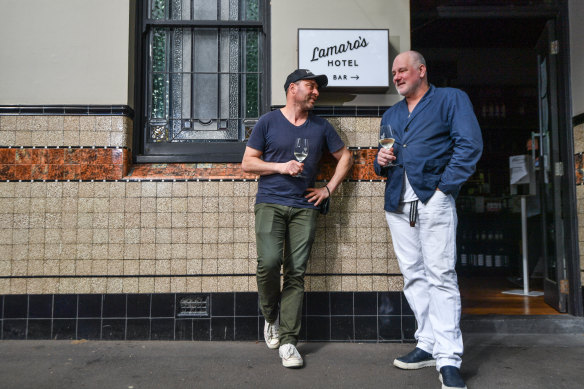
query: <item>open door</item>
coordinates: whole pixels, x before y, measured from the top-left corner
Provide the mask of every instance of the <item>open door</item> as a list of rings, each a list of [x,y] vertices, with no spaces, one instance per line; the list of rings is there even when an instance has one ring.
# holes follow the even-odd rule
[[[541,256],[544,266],[544,301],[560,312],[567,312],[567,290],[562,213],[562,191],[561,180],[564,173],[564,169],[560,156],[557,57],[558,52],[554,20],[549,20],[546,25],[536,47],[539,79],[539,132],[531,134],[539,143],[539,150],[533,150],[536,163],[536,173],[541,212]]]

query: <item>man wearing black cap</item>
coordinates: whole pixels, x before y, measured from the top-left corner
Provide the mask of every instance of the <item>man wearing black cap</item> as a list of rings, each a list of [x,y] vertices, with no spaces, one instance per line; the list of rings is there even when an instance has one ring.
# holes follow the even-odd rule
[[[319,95],[319,88],[325,87],[328,82],[326,75],[316,75],[305,69],[297,69],[287,77],[284,87],[286,94],[286,106],[263,115],[255,126],[249,138],[242,163],[242,170],[260,175],[255,207],[255,226],[258,261],[257,270],[257,283],[261,310],[265,319],[264,336],[269,349],[279,348],[279,353],[284,367],[302,367],[303,361],[296,348],[301,325],[301,315],[304,291],[304,276],[316,229],[316,221],[319,211],[319,205],[330,196],[342,181],[352,164],[352,156],[330,123],[309,113]],[[338,162],[333,176],[325,186],[318,188],[313,187],[318,170],[318,163],[324,150],[329,151]],[[299,138],[308,140],[308,152],[306,158],[300,163],[294,156],[295,141]],[[282,290],[280,288],[280,271],[282,264],[284,277]]]

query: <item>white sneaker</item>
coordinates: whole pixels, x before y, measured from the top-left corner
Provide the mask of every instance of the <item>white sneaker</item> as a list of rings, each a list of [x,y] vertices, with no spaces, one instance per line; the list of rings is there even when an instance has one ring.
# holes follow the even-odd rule
[[[279,339],[279,316],[275,322],[271,324],[265,321],[264,332],[264,336],[266,344],[269,349],[274,349],[278,348],[280,344]]]
[[[301,356],[294,345],[290,344],[285,344],[279,347],[279,354],[282,359],[282,363],[284,367],[294,368],[295,367],[303,367],[303,360]]]

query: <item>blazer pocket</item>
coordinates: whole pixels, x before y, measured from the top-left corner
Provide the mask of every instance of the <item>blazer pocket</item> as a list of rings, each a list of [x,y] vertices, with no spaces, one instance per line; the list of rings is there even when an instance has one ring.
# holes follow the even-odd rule
[[[423,172],[426,174],[437,175],[441,175],[443,172],[450,159],[451,158],[443,158],[441,159],[434,159],[426,160],[423,168]]]

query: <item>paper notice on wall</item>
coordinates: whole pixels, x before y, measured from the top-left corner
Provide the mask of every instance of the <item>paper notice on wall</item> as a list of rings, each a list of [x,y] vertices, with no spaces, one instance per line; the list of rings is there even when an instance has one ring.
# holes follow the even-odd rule
[[[515,156],[509,156],[510,176],[510,185],[526,184],[530,183],[530,155],[519,155]]]

